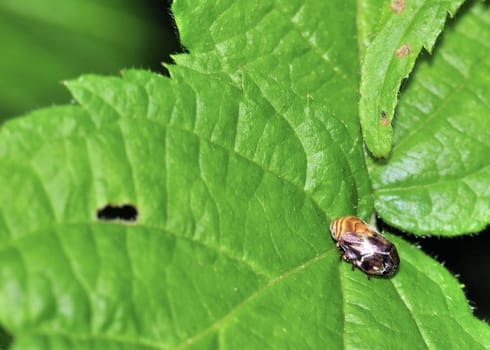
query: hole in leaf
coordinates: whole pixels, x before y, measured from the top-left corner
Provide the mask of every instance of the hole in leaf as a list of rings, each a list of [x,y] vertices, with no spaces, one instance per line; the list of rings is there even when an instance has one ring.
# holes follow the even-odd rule
[[[10,349],[13,339],[12,335],[10,334],[0,325],[0,350],[6,350]]]
[[[133,222],[137,220],[138,212],[135,206],[129,204],[125,204],[118,206],[109,204],[97,210],[97,219],[104,221],[124,221]]]

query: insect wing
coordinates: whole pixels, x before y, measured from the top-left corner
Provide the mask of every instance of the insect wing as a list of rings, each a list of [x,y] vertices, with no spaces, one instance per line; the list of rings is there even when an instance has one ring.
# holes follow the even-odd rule
[[[356,233],[351,232],[347,232],[342,234],[338,242],[339,246],[342,250],[349,261],[354,262],[359,260],[363,254],[363,244],[364,238]]]

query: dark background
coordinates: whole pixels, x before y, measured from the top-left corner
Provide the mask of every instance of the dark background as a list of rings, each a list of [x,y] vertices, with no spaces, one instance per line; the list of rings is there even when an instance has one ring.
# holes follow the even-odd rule
[[[439,262],[443,262],[446,268],[458,277],[459,281],[465,285],[465,293],[470,304],[474,309],[474,314],[481,319],[486,320],[490,320],[490,284],[489,273],[490,267],[489,254],[488,250],[490,246],[490,231],[489,228],[477,235],[469,235],[453,238],[439,238],[435,237],[423,239],[415,239],[426,253],[436,258]]]

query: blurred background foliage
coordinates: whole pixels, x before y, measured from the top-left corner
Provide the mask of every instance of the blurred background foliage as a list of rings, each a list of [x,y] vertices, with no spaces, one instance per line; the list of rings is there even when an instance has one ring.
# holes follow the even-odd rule
[[[166,75],[163,63],[172,63],[170,54],[184,51],[179,44],[178,34],[170,12],[171,0],[147,0],[143,1],[125,0],[72,0],[68,2],[59,0],[26,0],[21,2],[13,0],[3,0],[0,4],[0,124],[6,120],[38,108],[59,104],[71,103],[71,96],[61,82],[88,73],[118,75],[123,68],[142,68]],[[425,238],[411,236],[398,232],[408,240],[419,244],[425,252],[444,263],[449,270],[457,275],[465,287],[466,294],[472,305],[476,307],[475,314],[482,319],[490,319],[490,281],[485,271],[488,261],[488,250],[490,246],[490,229],[476,236],[465,236],[449,239],[435,237]],[[9,344],[8,336],[0,326],[0,344]],[[393,232],[397,231],[380,223],[381,227]]]
[[[0,123],[17,115],[24,114],[34,109],[51,105],[68,103],[71,98],[66,88],[60,83],[64,80],[73,79],[85,73],[117,75],[122,68],[141,68],[163,73],[164,69],[160,62],[171,62],[169,54],[180,51],[172,19],[169,14],[170,0],[147,0],[143,1],[125,0],[73,0],[69,1],[55,0],[27,0],[23,1],[3,0],[0,4],[0,43],[1,47],[0,64]]]

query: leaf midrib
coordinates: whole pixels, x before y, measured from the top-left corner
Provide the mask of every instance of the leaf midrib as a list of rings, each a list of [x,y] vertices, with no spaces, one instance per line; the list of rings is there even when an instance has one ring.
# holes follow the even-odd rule
[[[227,322],[227,320],[261,295],[278,283],[291,275],[303,270],[305,268],[327,257],[331,253],[336,251],[336,247],[333,247],[320,254],[285,272],[271,279],[262,287],[253,293],[239,304],[232,308],[229,312],[209,326],[200,332],[193,336],[184,340],[172,348],[174,350],[180,350],[185,348],[186,346],[191,345],[209,333],[213,330],[219,330],[221,326]]]
[[[207,249],[213,250],[214,252],[246,266],[259,277],[269,279],[273,276],[270,273],[257,269],[257,265],[253,264],[244,259],[228,251],[214,245],[210,245],[202,241],[194,239],[188,236],[182,235],[172,231],[167,228],[150,225],[143,223],[138,223],[128,224],[113,222],[89,221],[75,221],[77,222],[57,223],[52,225],[44,226],[38,229],[30,231],[20,236],[10,240],[6,243],[0,246],[0,251],[4,251],[10,248],[14,248],[19,242],[44,235],[48,236],[53,235],[58,238],[57,231],[64,227],[76,227],[81,226],[85,227],[90,226],[100,227],[103,225],[107,225],[120,227],[124,227],[125,229],[140,228],[150,231],[157,231],[169,234],[178,239],[184,239],[196,244]]]
[[[474,176],[490,167],[490,164],[484,164],[477,169],[473,169],[469,172],[459,173],[452,177],[443,179],[436,180],[432,180],[429,182],[419,183],[415,183],[409,180],[406,180],[399,182],[395,182],[391,183],[395,186],[390,186],[389,184],[385,184],[378,188],[373,190],[375,194],[380,193],[387,193],[399,191],[411,191],[411,190],[424,188],[436,186],[454,186],[454,182],[464,182],[464,180],[470,177]],[[409,185],[404,185],[405,181],[411,184]],[[469,185],[465,183],[465,185]]]

